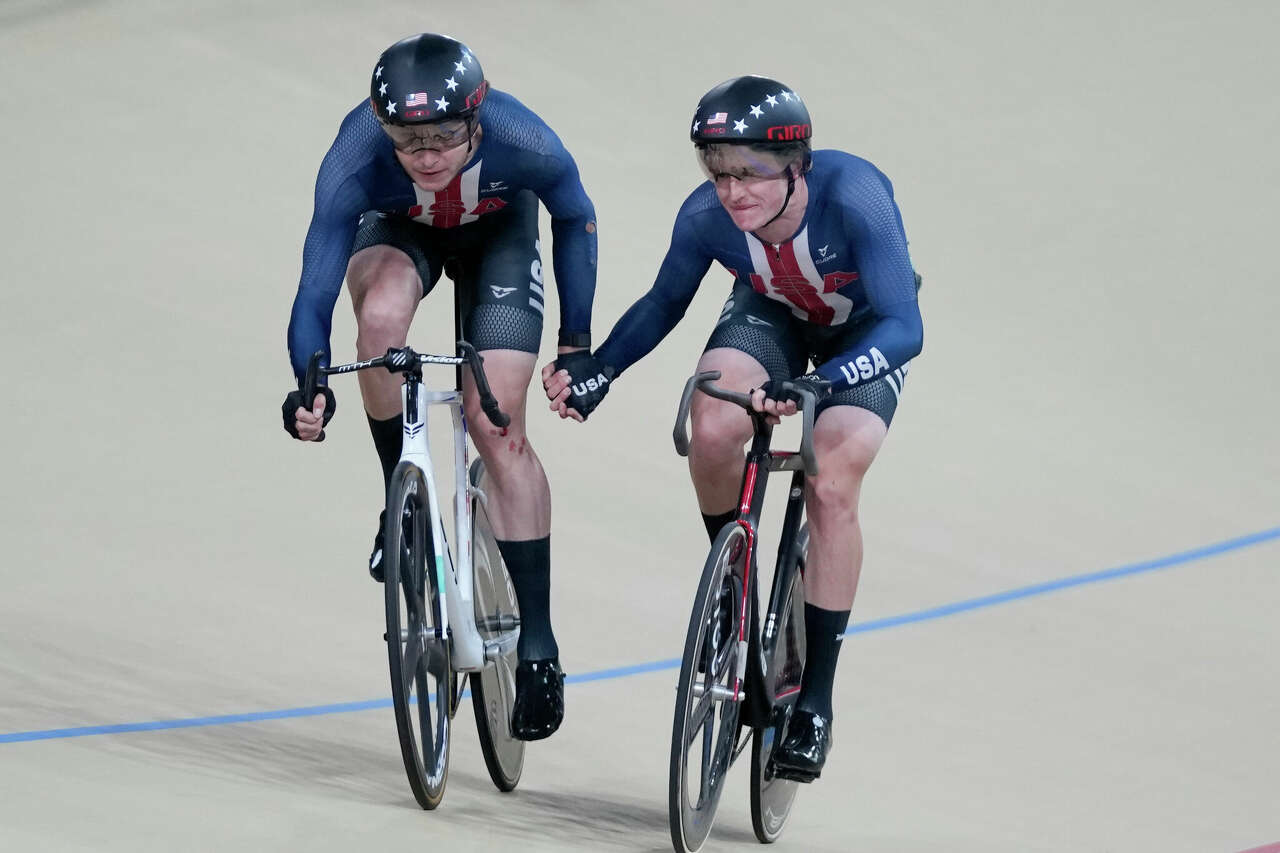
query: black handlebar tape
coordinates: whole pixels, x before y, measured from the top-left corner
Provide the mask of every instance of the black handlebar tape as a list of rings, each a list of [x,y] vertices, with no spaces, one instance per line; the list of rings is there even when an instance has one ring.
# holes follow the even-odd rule
[[[323,350],[318,350],[310,357],[301,388],[304,407],[310,410],[313,405],[319,384],[319,377],[321,373],[321,362],[325,356]],[[325,433],[323,428],[315,441],[325,441]]]
[[[686,424],[688,419],[692,398],[699,385],[720,378],[720,371],[707,371],[690,377],[686,383],[681,396],[677,417],[673,431],[673,440],[678,456],[687,457],[689,452],[690,442]]]
[[[502,412],[496,399],[489,395],[485,395],[481,400],[482,409],[492,424],[497,427],[505,429],[510,423],[510,416]]]

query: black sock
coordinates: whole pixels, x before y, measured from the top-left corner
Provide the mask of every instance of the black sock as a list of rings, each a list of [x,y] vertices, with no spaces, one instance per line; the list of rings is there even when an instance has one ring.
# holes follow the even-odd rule
[[[832,717],[832,689],[837,659],[850,615],[850,610],[836,611],[822,609],[806,602],[804,607],[806,631],[806,658],[797,707],[817,714],[830,721]]]
[[[732,509],[723,513],[711,515],[702,512],[702,517],[710,540],[713,544],[722,527],[733,521],[737,513],[736,509]]]
[[[397,415],[385,420],[376,420],[366,412],[368,423],[381,464],[384,476],[384,490],[388,488],[392,474],[402,452],[403,436],[402,415]]]
[[[553,634],[550,619],[550,549],[549,536],[538,539],[517,541],[496,541],[512,581],[520,611],[521,624],[517,652],[520,660],[540,660],[558,656],[558,646]]]

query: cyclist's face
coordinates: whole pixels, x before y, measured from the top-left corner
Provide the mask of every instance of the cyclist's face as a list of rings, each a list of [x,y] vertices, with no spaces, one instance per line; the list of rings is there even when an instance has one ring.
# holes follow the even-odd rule
[[[472,139],[467,122],[459,119],[427,124],[408,126],[383,125],[384,130],[391,139],[397,159],[415,184],[425,191],[438,191],[444,189],[462,169],[478,141],[478,135],[468,147],[467,142]]]
[[[771,153],[755,151],[740,145],[712,145],[698,152],[698,159],[704,173],[714,182],[718,198],[736,226],[742,231],[752,231],[763,226],[779,212],[786,196],[788,162]]]

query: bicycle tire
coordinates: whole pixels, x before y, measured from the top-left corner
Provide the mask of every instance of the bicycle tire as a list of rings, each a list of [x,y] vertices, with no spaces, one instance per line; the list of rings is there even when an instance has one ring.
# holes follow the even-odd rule
[[[448,637],[436,637],[444,606],[435,566],[426,566],[433,509],[422,471],[413,463],[401,461],[391,479],[384,531],[386,560],[385,591],[388,656],[395,716],[403,761],[413,795],[423,809],[435,809],[443,797],[448,775],[451,707],[456,679],[451,667]]]
[[[502,792],[514,791],[521,777],[525,752],[525,742],[514,737],[511,731],[511,717],[515,699],[515,672],[518,659],[514,643],[509,652],[485,664],[483,670],[470,676],[471,695],[482,754],[492,783]],[[475,618],[478,631],[486,642],[497,640],[519,628],[519,611],[514,589],[504,564],[483,502],[472,495],[472,536]],[[483,460],[477,459],[471,466],[469,480],[472,486],[479,487],[484,471]]]
[[[669,822],[672,844],[677,853],[695,853],[710,833],[728,769],[734,758],[741,704],[741,685],[737,683],[738,699],[726,698],[716,701],[714,687],[733,692],[741,656],[747,654],[733,633],[742,623],[744,566],[747,556],[747,532],[740,524],[730,523],[719,532],[709,554],[694,598],[679,676],[672,733],[668,799]],[[696,802],[690,803],[688,792],[690,746],[701,733],[701,759]],[[719,703],[719,727],[715,725]]]
[[[783,601],[778,606],[779,618],[776,632],[761,641],[766,667],[765,681],[773,704],[770,725],[753,730],[750,791],[753,832],[761,843],[773,843],[782,832],[799,789],[799,783],[774,776],[771,763],[774,748],[783,737],[798,695],[805,657],[803,574],[807,559],[808,531],[806,524],[798,533],[796,546],[797,564]]]

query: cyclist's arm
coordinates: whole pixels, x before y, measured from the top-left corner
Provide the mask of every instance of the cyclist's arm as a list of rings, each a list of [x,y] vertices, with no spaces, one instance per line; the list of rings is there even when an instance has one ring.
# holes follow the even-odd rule
[[[321,166],[317,181],[313,214],[304,245],[302,271],[291,314],[287,337],[290,360],[295,376],[301,380],[311,356],[316,350],[323,350],[328,361],[333,310],[342,285],[359,217],[369,204],[368,195],[353,175],[344,176],[331,151]]]
[[[652,288],[626,311],[613,328],[605,342],[596,352],[596,356],[619,374],[653,350],[663,338],[672,331],[683,317],[712,261],[711,257],[702,251],[692,224],[678,218],[669,248]]]
[[[816,372],[833,383],[833,389],[838,390],[874,380],[901,367],[922,351],[923,327],[916,297],[915,276],[907,250],[907,243],[899,212],[886,179],[877,172],[867,171],[857,177],[845,180],[841,199],[845,226],[857,251],[860,278],[875,322],[855,346],[819,366]]]
[[[549,142],[554,141],[553,151],[543,158],[544,166],[540,171],[538,182],[532,187],[549,212],[551,219],[553,265],[560,305],[561,323],[560,332],[572,334],[589,333],[597,272],[597,239],[594,207],[582,184],[576,163],[548,128]]]

